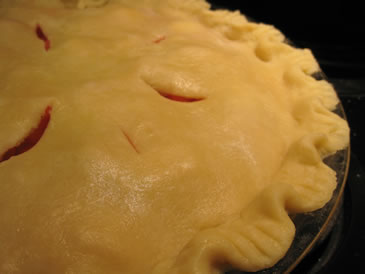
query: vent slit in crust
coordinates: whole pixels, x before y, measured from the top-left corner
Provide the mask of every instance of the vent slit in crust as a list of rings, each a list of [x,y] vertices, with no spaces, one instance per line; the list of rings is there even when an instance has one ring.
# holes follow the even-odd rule
[[[137,153],[139,154],[140,152],[139,150],[129,135],[123,130],[122,131],[122,132],[125,137],[129,143],[136,152]]]
[[[153,41],[153,42],[157,44],[158,43],[159,43],[167,38],[165,37],[167,36],[162,36],[160,37]]]
[[[37,36],[39,39],[44,41],[44,47],[47,52],[50,48],[50,44],[51,44],[49,39],[48,38],[45,34],[43,30],[39,24],[37,24],[36,27],[35,31]]]
[[[201,97],[195,96],[197,97],[183,95],[179,95],[175,94],[176,91],[173,93],[164,89],[164,87],[161,87],[153,83],[146,79],[143,79],[144,82],[153,89],[160,95],[165,98],[174,101],[188,103],[200,101],[207,99],[205,97]]]
[[[171,100],[179,102],[193,102],[200,101],[206,98],[194,97],[190,97],[177,95],[167,92],[159,90],[156,90],[160,95],[170,100]]]
[[[4,153],[0,156],[0,162],[6,161],[7,160],[14,156],[16,156],[28,151],[32,148],[39,142],[48,126],[51,117],[51,113],[52,107],[48,105],[46,109],[45,109],[44,113],[41,117],[39,122],[37,126],[30,131],[30,132],[20,143],[13,147],[9,149]]]

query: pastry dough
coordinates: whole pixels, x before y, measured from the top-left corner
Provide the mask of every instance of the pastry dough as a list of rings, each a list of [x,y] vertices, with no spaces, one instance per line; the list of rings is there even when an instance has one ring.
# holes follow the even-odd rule
[[[322,159],[348,145],[349,130],[346,122],[331,112],[339,101],[330,83],[310,77],[320,68],[308,49],[296,49],[284,43],[284,36],[272,26],[250,22],[238,12],[211,11],[207,2],[196,0],[109,0],[0,0],[0,199],[0,273],[14,274],[27,273],[88,274],[145,274],[202,274],[219,273],[228,267],[254,272],[271,266],[286,254],[296,230],[287,214],[317,210],[329,200],[336,185],[336,173],[323,163]]]

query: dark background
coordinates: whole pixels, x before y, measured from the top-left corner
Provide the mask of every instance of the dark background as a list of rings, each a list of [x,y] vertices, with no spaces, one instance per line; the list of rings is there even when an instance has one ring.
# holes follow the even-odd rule
[[[351,76],[362,73],[362,77],[365,77],[365,26],[364,22],[365,18],[365,8],[361,6],[362,1],[344,0],[334,0],[330,2],[320,0],[314,1],[290,1],[289,3],[285,1],[247,1],[207,0],[215,6],[227,8],[233,10],[239,9],[244,14],[260,22],[271,24],[280,30],[299,47],[310,47],[316,57],[320,62],[324,71],[330,76],[341,76],[351,74]],[[336,62],[341,62],[341,66],[340,71],[337,69],[338,65],[334,64]],[[336,65],[336,69],[331,68]]]

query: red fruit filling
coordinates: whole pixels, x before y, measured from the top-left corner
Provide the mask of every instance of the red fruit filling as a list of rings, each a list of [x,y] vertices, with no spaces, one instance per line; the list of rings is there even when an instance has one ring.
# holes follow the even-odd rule
[[[50,41],[43,31],[40,25],[38,23],[36,26],[36,34],[38,38],[44,41],[44,46],[46,51],[48,51],[50,48]]]
[[[203,100],[205,98],[197,98],[182,96],[172,94],[161,91],[158,91],[159,94],[164,97],[171,100],[181,102],[194,102]]]
[[[0,158],[0,162],[6,161],[7,160],[14,156],[16,156],[25,152],[29,150],[37,144],[43,135],[49,123],[51,117],[51,113],[52,107],[48,106],[45,110],[44,114],[42,115],[40,120],[36,128],[33,128],[23,141],[14,147],[11,148],[6,151]]]

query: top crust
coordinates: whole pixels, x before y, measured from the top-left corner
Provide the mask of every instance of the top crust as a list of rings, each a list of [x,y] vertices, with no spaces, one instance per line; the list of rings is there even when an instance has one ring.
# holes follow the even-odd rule
[[[140,0],[136,1],[118,0],[1,0],[0,5],[0,126],[0,156],[11,148],[16,147],[38,126],[46,109],[52,109],[47,127],[33,147],[0,163],[0,273],[60,273],[105,273],[208,274],[223,271],[227,266],[246,271],[256,271],[273,266],[284,256],[293,240],[296,228],[287,214],[312,211],[323,207],[331,197],[336,184],[335,172],[323,163],[322,159],[349,145],[349,129],[345,121],[332,112],[338,103],[337,95],[328,82],[310,77],[320,69],[310,50],[294,48],[286,43],[283,34],[272,26],[250,22],[240,12],[212,11],[204,0]],[[42,40],[36,34],[36,25],[42,29]],[[45,50],[45,40],[49,40],[49,49]]]

